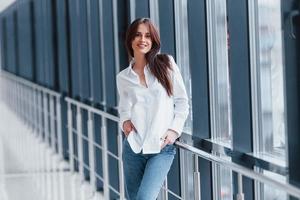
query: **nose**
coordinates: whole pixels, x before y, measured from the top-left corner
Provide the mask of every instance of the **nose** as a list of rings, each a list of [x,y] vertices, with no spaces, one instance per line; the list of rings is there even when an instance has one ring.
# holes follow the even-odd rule
[[[141,37],[141,41],[145,41],[146,39],[146,35],[142,35]]]

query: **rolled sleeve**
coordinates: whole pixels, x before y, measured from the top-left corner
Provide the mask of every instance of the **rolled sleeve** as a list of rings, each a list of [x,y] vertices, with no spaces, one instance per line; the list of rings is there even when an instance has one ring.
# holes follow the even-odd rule
[[[184,82],[179,69],[177,65],[172,57],[170,57],[171,62],[173,69],[173,89],[174,109],[174,116],[173,120],[169,129],[173,130],[177,132],[179,137],[181,135],[184,125],[189,113],[189,109],[188,98],[185,87]]]
[[[126,121],[131,119],[131,103],[127,93],[124,87],[125,84],[122,84],[122,78],[119,74],[117,77],[117,87],[119,96],[119,100],[118,109],[120,119],[119,124],[120,127],[123,132],[123,123]]]

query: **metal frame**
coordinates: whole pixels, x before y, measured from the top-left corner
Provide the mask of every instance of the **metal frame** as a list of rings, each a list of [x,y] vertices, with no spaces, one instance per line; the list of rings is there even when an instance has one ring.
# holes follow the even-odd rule
[[[23,157],[21,157],[24,164],[24,169],[34,170],[35,174],[34,175],[37,185],[41,191],[43,196],[49,199],[58,199],[59,194],[64,195],[64,191],[59,189],[64,186],[63,179],[59,178],[59,173],[68,170],[64,167],[57,163],[64,163],[62,156],[62,143],[59,130],[61,121],[60,116],[61,112],[60,107],[61,95],[55,92],[7,72],[1,71],[1,82],[6,84],[6,89],[5,93],[7,97],[5,101],[8,106],[14,111],[23,124],[25,129],[16,131],[15,139],[10,139],[11,141],[15,141],[16,150]],[[43,138],[43,132],[47,133]],[[49,143],[49,138],[52,141]]]
[[[149,3],[150,17],[151,19],[158,28],[159,26],[159,13],[158,0],[150,0]]]
[[[130,23],[134,21],[136,17],[136,11],[135,13],[136,8],[136,4],[135,1],[137,0],[130,0],[130,5],[129,9],[131,10],[129,10],[130,16]]]
[[[217,60],[219,55],[217,55],[216,44],[216,38],[218,34],[226,34],[224,33],[218,33],[216,29],[217,24],[216,13],[215,9],[216,9],[217,2],[214,0],[210,1],[207,1],[206,7],[207,15],[207,27],[208,53],[209,85],[210,108],[211,138],[214,140],[220,140],[220,128],[217,115],[218,116],[219,111],[218,106],[219,103],[218,100],[219,93],[217,88],[218,88],[218,64]],[[212,163],[213,185],[213,197],[218,200],[221,199],[221,176],[220,172],[221,170],[219,165]],[[232,148],[232,139],[230,144],[223,144]],[[231,131],[231,124],[229,124],[229,131]],[[211,152],[217,156],[217,152]],[[229,77],[227,77],[227,81],[229,82]],[[232,193],[232,187],[231,190]],[[232,177],[232,172],[231,175]]]
[[[61,97],[60,94],[48,89],[32,83],[26,80],[1,70],[1,83],[3,83],[5,101],[25,122],[28,127],[38,127],[40,140],[43,129],[47,133],[45,138],[42,140],[48,145],[49,136],[53,138],[52,131],[50,133],[47,127],[48,122],[44,122],[44,128],[41,123],[41,120],[35,121],[43,115],[45,121],[50,115],[50,125],[55,117],[54,114],[54,105],[51,101],[56,101],[56,106],[60,104]],[[191,152],[195,156],[194,163],[195,187],[200,183],[199,176],[198,156],[203,158],[220,166],[223,166],[238,173],[238,198],[243,199],[242,177],[245,176],[262,183],[271,185],[284,191],[296,197],[300,198],[300,189],[288,183],[282,183],[267,176],[229,161],[186,144],[178,141],[175,143],[180,149]],[[77,134],[90,142],[94,142],[93,139],[92,132],[90,131],[87,138],[80,133],[80,128],[82,124],[80,113],[82,109],[88,110],[89,116],[88,125],[89,123],[89,129],[92,130],[92,120],[91,113],[101,115],[102,121],[102,149],[104,162],[103,163],[104,177],[101,177],[95,173],[96,178],[103,180],[105,188],[104,193],[106,197],[109,197],[109,189],[119,193],[116,189],[109,185],[108,176],[108,155],[112,155],[121,162],[121,158],[108,151],[107,146],[107,136],[106,121],[107,119],[118,122],[119,118],[104,111],[92,107],[67,97],[65,100],[67,101],[68,109],[68,124],[69,136],[73,134],[72,123],[72,114],[71,105],[75,106],[78,112],[77,121],[79,125],[77,129]],[[50,157],[42,158],[43,154],[49,156],[49,152],[45,152],[38,155],[39,160],[37,164],[40,171],[45,170],[46,164],[52,163]],[[53,177],[45,176],[39,180],[44,186],[44,193],[46,194],[51,191],[51,186],[49,186],[49,181],[53,181]],[[71,168],[72,166],[72,158],[77,159],[82,166],[81,167],[92,171],[93,169],[92,165],[88,166],[85,165],[80,157],[76,158],[72,153],[72,148],[69,148]],[[18,140],[20,151],[26,149],[25,142],[27,141]],[[36,95],[36,105],[31,104],[29,100]],[[167,189],[167,184],[164,186],[165,194],[174,194]],[[200,191],[195,189],[195,196],[198,199]],[[93,150],[90,148],[89,157],[93,157]],[[56,121],[58,121],[58,114],[60,110],[56,107],[57,111]],[[72,147],[72,135],[69,139],[70,145]],[[59,146],[62,144],[59,138],[57,138]],[[121,142],[122,135],[118,134],[119,140]],[[50,100],[50,111],[48,109],[48,104]],[[50,140],[53,144],[54,139]],[[31,112],[38,112],[34,114]],[[39,116],[38,118],[33,115]],[[32,107],[37,106],[37,108]]]
[[[251,89],[251,97],[252,113],[253,143],[253,152],[256,156],[261,146],[261,142],[262,142],[259,138],[259,133],[261,129],[260,109],[260,105],[257,94],[258,94],[257,88],[260,81],[259,73],[257,71],[259,63],[258,56],[258,46],[259,44],[257,40],[258,35],[256,27],[258,23],[257,14],[257,1],[249,1],[248,3],[249,33],[250,59]],[[254,183],[255,199],[260,200],[261,198],[261,184],[256,181]],[[254,171],[261,172],[260,168],[254,167]]]

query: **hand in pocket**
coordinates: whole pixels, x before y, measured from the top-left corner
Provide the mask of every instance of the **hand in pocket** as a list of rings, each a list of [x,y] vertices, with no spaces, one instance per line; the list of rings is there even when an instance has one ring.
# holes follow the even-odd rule
[[[178,137],[178,133],[170,129],[168,129],[164,136],[160,139],[164,141],[163,142],[161,145],[161,149],[163,149],[166,145],[171,144],[173,144],[176,140]]]
[[[123,128],[125,136],[127,137],[132,130],[136,131],[136,129],[131,121],[132,120],[128,120],[123,123]]]

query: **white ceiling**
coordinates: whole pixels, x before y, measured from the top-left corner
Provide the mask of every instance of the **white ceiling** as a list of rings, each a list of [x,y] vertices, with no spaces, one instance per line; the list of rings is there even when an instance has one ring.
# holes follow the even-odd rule
[[[8,6],[16,0],[0,0],[0,12],[1,12]]]

